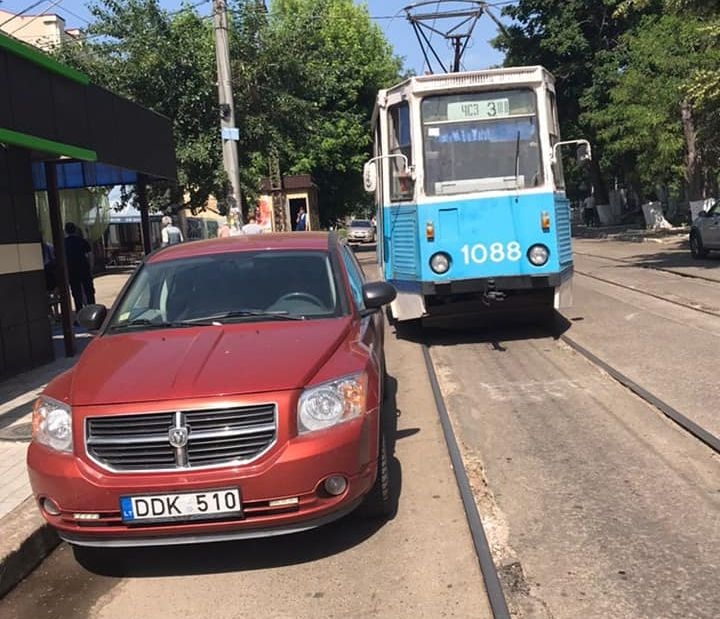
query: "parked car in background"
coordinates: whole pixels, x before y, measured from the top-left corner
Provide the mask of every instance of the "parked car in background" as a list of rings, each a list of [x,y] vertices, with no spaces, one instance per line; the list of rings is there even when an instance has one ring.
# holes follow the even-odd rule
[[[33,410],[33,439],[26,456],[32,488],[42,515],[66,542],[79,546],[132,546],[211,541],[300,531],[332,521],[361,505],[370,516],[386,516],[392,513],[388,437],[381,419],[385,371],[383,306],[395,298],[395,289],[386,282],[367,282],[351,249],[332,232],[228,237],[175,245],[151,254],[135,272],[110,311],[98,304],[84,308],[78,317],[85,328],[98,331],[74,367],[47,384]]]
[[[690,249],[692,257],[696,259],[707,257],[709,250],[720,250],[720,202],[716,202],[716,204],[707,211],[701,211],[698,216],[692,223],[689,239]]]
[[[354,219],[349,225],[347,229],[347,238],[349,242],[375,243],[376,238],[376,231],[372,222],[366,219]]]

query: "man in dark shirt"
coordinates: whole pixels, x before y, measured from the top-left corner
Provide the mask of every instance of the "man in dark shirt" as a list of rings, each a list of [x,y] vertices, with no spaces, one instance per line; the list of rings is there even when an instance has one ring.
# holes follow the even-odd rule
[[[69,283],[75,307],[76,313],[86,304],[95,304],[95,292],[93,284],[92,270],[89,257],[92,251],[91,247],[87,240],[80,235],[78,230],[74,223],[68,221],[65,225],[66,236],[65,241],[65,250]]]

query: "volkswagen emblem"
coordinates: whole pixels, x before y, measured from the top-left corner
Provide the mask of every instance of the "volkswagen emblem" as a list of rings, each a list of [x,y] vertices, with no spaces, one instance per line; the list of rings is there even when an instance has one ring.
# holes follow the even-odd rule
[[[168,438],[171,445],[176,448],[180,448],[185,446],[188,441],[189,432],[188,428],[184,426],[170,428],[168,434]]]

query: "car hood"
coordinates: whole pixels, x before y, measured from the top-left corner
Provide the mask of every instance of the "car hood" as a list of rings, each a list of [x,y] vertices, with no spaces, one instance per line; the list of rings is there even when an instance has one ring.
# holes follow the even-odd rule
[[[345,338],[351,322],[350,318],[274,323],[252,323],[157,330],[101,336],[92,341],[83,353],[73,371],[69,399],[72,405],[91,405],[155,401],[178,398],[197,398],[265,392],[303,387],[317,372]]]

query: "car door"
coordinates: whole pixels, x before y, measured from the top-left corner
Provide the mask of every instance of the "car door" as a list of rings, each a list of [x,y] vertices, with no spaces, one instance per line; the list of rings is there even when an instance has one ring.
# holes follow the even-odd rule
[[[702,223],[703,224],[701,232],[703,245],[707,249],[720,249],[720,202],[714,205],[708,212],[707,216],[703,218]]]
[[[383,351],[384,337],[384,319],[381,311],[376,311],[361,319],[360,332],[360,341],[370,352],[379,375],[384,371],[384,357]],[[365,276],[354,252],[346,245],[341,245],[342,258],[345,265],[349,280],[354,303],[356,308],[359,312],[365,309],[362,291],[362,287],[366,280]]]

